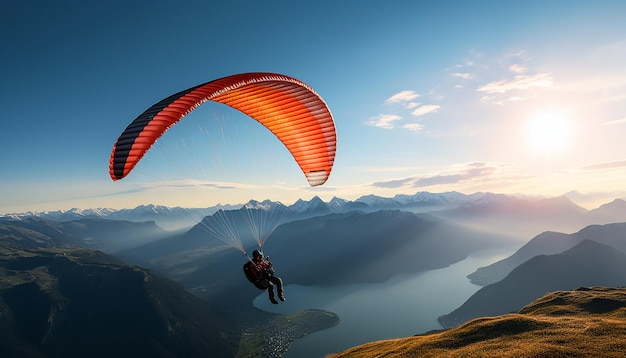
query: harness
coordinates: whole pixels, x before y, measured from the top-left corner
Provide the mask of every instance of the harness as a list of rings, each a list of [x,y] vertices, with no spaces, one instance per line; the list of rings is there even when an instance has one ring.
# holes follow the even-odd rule
[[[266,261],[264,259],[258,264],[246,254],[248,258],[248,262],[243,265],[243,270],[246,277],[250,282],[254,284],[257,288],[261,290],[265,290],[273,286],[273,283],[268,280],[268,276],[269,277],[273,276],[274,272],[271,262]]]

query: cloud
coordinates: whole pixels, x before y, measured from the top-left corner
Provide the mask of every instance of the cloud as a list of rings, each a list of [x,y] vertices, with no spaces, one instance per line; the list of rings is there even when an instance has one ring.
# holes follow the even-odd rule
[[[526,68],[523,66],[519,64],[514,64],[510,66],[509,65],[509,70],[514,73],[521,74],[526,72]]]
[[[420,116],[424,115],[428,113],[433,113],[438,111],[441,107],[442,106],[429,104],[430,105],[422,105],[420,106],[412,112],[410,113],[415,116]]]
[[[402,187],[413,182],[414,178],[406,178],[402,179],[392,180],[377,182],[373,182],[372,186],[379,188],[393,189]]]
[[[215,182],[189,179],[191,180],[180,180],[166,181],[154,183],[147,183],[142,184],[143,190],[161,190],[176,189],[199,188],[229,189],[227,190],[236,189],[244,189],[259,188],[259,186],[249,184],[229,182]]]
[[[552,75],[548,73],[541,73],[534,75],[519,75],[510,80],[503,80],[489,83],[478,88],[478,91],[491,94],[496,93],[500,93],[500,94],[515,90],[526,90],[534,88],[549,88],[553,86],[553,82]]]
[[[469,79],[473,78],[473,75],[470,73],[453,73],[452,76],[455,77],[465,79]]]
[[[426,105],[413,101],[421,95],[411,90],[404,90],[397,93],[385,100],[387,105],[399,104],[406,110],[412,110],[411,114],[414,116],[421,116],[432,112],[436,112],[440,107],[439,105],[427,104]],[[379,114],[378,116],[370,118],[366,123],[368,125],[389,129],[394,128],[394,123],[403,119],[402,115],[394,114]],[[418,123],[406,123],[400,127],[417,133],[423,129],[423,125]]]
[[[491,164],[480,162],[475,162],[467,165],[468,168],[458,173],[440,175],[436,175],[428,177],[423,177],[416,180],[412,186],[417,188],[445,184],[451,184],[463,181],[473,180],[492,176],[497,170],[498,166]]]
[[[398,115],[392,114],[379,114],[378,116],[370,119],[366,124],[382,128],[389,129],[393,128],[393,122],[397,121],[402,119],[402,117]]]
[[[414,99],[419,97],[420,95],[414,91],[410,90],[404,90],[400,92],[395,94],[388,98],[385,102],[389,104],[412,101]]]
[[[508,100],[509,101],[514,102],[519,101],[523,101],[528,99],[532,97],[511,96]]]
[[[481,162],[465,163],[454,172],[442,174],[438,174],[429,176],[417,176],[376,182],[372,184],[375,187],[389,189],[409,186],[412,188],[422,188],[432,186],[448,184],[453,184],[466,181],[492,179],[502,165],[491,163]]]
[[[457,183],[463,180],[465,176],[462,174],[450,174],[448,175],[439,175],[428,177],[420,178],[414,181],[413,187],[417,188],[445,184],[450,184]]]
[[[581,167],[578,168],[578,170],[586,171],[601,170],[610,169],[615,168],[626,167],[626,160],[617,160],[619,161],[614,161],[599,163]]]
[[[423,129],[423,125],[418,123],[408,123],[410,124],[405,124],[401,127],[412,131],[413,131],[417,132],[422,130]]]

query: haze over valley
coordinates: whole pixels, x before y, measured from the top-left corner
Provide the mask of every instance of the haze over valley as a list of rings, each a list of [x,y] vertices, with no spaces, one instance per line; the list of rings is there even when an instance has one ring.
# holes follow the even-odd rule
[[[371,195],[352,201],[335,198],[327,203],[316,197],[287,206],[276,202],[251,200],[247,204],[200,209],[192,209],[146,206],[125,210],[92,210],[15,214],[0,218],[0,237],[3,247],[3,308],[12,318],[2,324],[20,326],[2,348],[29,356],[67,354],[67,344],[59,340],[66,325],[80,324],[62,312],[85,315],[111,315],[108,311],[120,305],[133,305],[120,278],[108,282],[109,297],[95,290],[87,296],[68,291],[67,283],[82,279],[71,270],[85,271],[94,286],[109,273],[87,274],[90,270],[109,270],[113,273],[139,272],[153,282],[165,282],[178,288],[167,295],[173,299],[166,314],[182,329],[191,329],[203,337],[194,356],[210,345],[219,357],[240,356],[253,352],[260,357],[322,356],[374,340],[391,338],[385,330],[368,332],[367,326],[393,327],[395,314],[414,317],[414,324],[395,321],[399,336],[408,336],[428,331],[455,327],[475,318],[514,312],[551,291],[572,290],[582,286],[626,287],[625,202],[620,198],[588,211],[565,197],[529,198],[489,193],[464,194],[419,192],[387,199]],[[264,220],[278,222],[262,248],[272,260],[286,285],[287,301],[271,308],[265,294],[246,281],[240,266],[247,260],[228,238],[219,236],[225,228],[217,223],[226,221],[247,251],[257,247],[248,220],[260,223]],[[162,350],[176,353],[192,347],[176,338],[129,338],[136,348],[116,349],[115,354],[130,354],[149,342],[158,342]],[[177,306],[197,297],[196,310],[208,311],[192,328]],[[209,213],[189,229],[164,230],[158,223],[173,223],[180,216],[196,217],[199,212]],[[34,294],[46,297],[30,317],[24,316],[20,296]],[[379,297],[372,320],[350,318],[366,309],[368,298]],[[104,330],[130,319],[137,324],[147,324],[146,318],[115,316],[117,321],[98,325]],[[360,327],[338,335],[333,333],[356,324]],[[92,354],[92,347],[73,347],[79,352]],[[166,291],[160,288],[146,288],[159,297]],[[54,315],[52,324],[39,315]],[[549,230],[551,223],[566,232]],[[62,333],[52,334],[47,324]],[[324,338],[326,330],[334,339]],[[96,335],[84,339],[97,341]],[[334,304],[345,300],[347,306]]]

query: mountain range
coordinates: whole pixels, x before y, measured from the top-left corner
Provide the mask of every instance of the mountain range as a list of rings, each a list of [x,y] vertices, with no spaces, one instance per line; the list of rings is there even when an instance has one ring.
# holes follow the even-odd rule
[[[475,250],[501,245],[497,236],[466,228],[428,214],[419,214],[395,210],[383,210],[371,213],[356,212],[331,214],[284,223],[277,228],[262,250],[271,258],[278,275],[288,284],[313,285],[319,286],[382,282],[400,274],[413,274],[447,266],[462,260]],[[252,300],[261,293],[244,278],[241,266],[248,259],[237,251],[219,241],[208,238],[204,227],[200,224],[185,233],[120,252],[116,255],[130,263],[140,265],[159,272],[175,280],[203,299],[223,305],[225,311],[250,306]]]
[[[597,286],[620,287],[626,286],[626,253],[611,246],[597,242],[593,240],[584,239],[565,251],[552,255],[537,255],[524,262],[515,268],[503,279],[495,283],[483,287],[474,294],[458,308],[450,313],[439,317],[438,321],[444,327],[454,327],[478,317],[498,315],[517,311],[530,302],[551,291],[574,289],[583,286]],[[597,241],[608,241],[615,240],[614,236],[605,237],[596,236]],[[624,246],[625,242],[621,240],[620,246]]]
[[[238,332],[238,326],[220,311],[211,309],[206,303],[184,290],[179,284],[151,273],[145,269],[125,265],[115,258],[95,251],[81,249],[29,248],[0,241],[0,355],[4,357],[158,357],[205,357],[209,351],[214,357],[232,357],[236,352]]]
[[[281,356],[296,339],[337,324],[339,320],[335,314],[320,310],[304,310],[288,315],[276,315],[257,310],[251,306],[252,295],[235,292],[232,297],[247,298],[216,301],[201,299],[179,284],[157,273],[138,266],[130,266],[115,257],[96,251],[74,247],[63,240],[57,248],[57,241],[45,234],[40,234],[30,241],[26,236],[37,231],[16,230],[22,238],[14,241],[0,236],[0,356],[27,358],[60,357],[253,357],[259,358]]]
[[[281,203],[268,200],[261,201],[253,200],[243,204],[219,204],[215,206],[204,208],[194,208],[170,207],[150,204],[142,205],[132,209],[124,209],[118,210],[106,208],[86,209],[75,208],[67,210],[31,212],[5,214],[1,217],[19,219],[34,217],[58,221],[68,221],[86,218],[104,218],[118,220],[141,221],[158,221],[166,219],[170,220],[190,217],[195,218],[202,218],[221,210],[236,210],[244,207],[268,210],[281,207],[286,208],[296,217],[307,216],[314,214],[347,212],[356,210],[369,211],[375,211],[385,209],[403,209],[411,211],[424,212],[433,209],[439,210],[456,207],[472,201],[484,194],[480,193],[467,195],[456,192],[437,193],[419,192],[413,195],[397,195],[391,198],[387,198],[374,195],[366,195],[354,201],[334,197],[329,202],[325,202],[316,196],[309,200],[298,199],[294,204],[287,206]]]
[[[89,219],[80,219],[69,221],[57,221],[35,217],[28,217],[20,220],[8,219],[0,219],[0,239],[17,244],[29,247],[61,248],[76,247],[92,249],[110,253],[125,249],[169,236],[172,234],[157,226],[154,221],[138,222],[97,218]]]
[[[581,242],[585,240],[593,240],[597,242],[606,244],[626,253],[626,223],[614,223],[602,225],[590,225],[573,234],[568,234],[551,231],[544,232],[536,236],[510,256],[485,267],[481,267],[469,275],[471,282],[483,286],[497,282],[505,277],[516,267],[526,261],[538,255],[551,255],[560,253],[569,249]]]
[[[253,348],[239,352],[258,352],[259,326],[242,324],[252,317],[263,326],[275,324],[275,318],[253,308],[251,302],[260,292],[245,280],[240,265],[248,259],[214,236],[216,224],[224,219],[238,232],[254,246],[249,219],[256,216],[277,218],[280,225],[272,228],[272,236],[263,247],[286,282],[304,285],[335,285],[382,282],[401,274],[413,274],[448,266],[463,259],[476,250],[514,243],[534,237],[510,257],[469,275],[473,282],[484,286],[456,310],[438,319],[443,327],[455,327],[474,318],[514,312],[547,292],[574,289],[580,286],[625,286],[626,250],[626,201],[619,199],[592,210],[581,208],[565,197],[541,199],[486,193],[468,195],[457,193],[421,193],[384,198],[371,195],[352,201],[334,198],[328,203],[316,197],[308,201],[300,200],[289,206],[267,200],[260,202],[253,200],[241,206],[208,208],[192,213],[152,205],[124,211],[125,220],[111,219],[123,211],[101,210],[72,219],[71,210],[57,221],[29,214],[0,217],[0,242],[4,251],[0,261],[0,312],[0,330],[8,339],[0,351],[19,356],[71,356],[67,337],[78,335],[92,346],[98,347],[90,333],[109,337],[110,333],[81,326],[81,315],[92,315],[102,328],[112,325],[104,316],[115,317],[119,323],[131,318],[138,326],[157,321],[166,326],[150,324],[150,329],[128,324],[135,331],[147,330],[145,334],[131,337],[134,343],[145,345],[156,356],[180,351],[188,344],[193,351],[216,347],[217,356],[229,356],[245,336]],[[183,214],[192,226],[181,231],[163,229],[159,222],[173,222]],[[336,323],[336,317],[324,312],[311,312],[312,317],[320,318],[326,327]],[[127,298],[133,311],[123,318],[110,310],[124,305]],[[203,321],[220,323],[203,327],[190,319],[194,316],[203,317]],[[203,332],[204,339],[183,331],[191,327]],[[124,355],[111,346],[100,350],[110,355]],[[183,324],[178,333],[166,324]],[[91,355],[91,348],[85,345],[79,353]],[[574,234],[558,232],[564,226]],[[556,229],[545,231],[552,221]],[[188,305],[189,311],[179,308],[181,304]],[[123,339],[114,335],[110,340]]]
[[[521,241],[547,230],[565,232],[577,231],[588,225],[626,221],[626,200],[616,199],[595,209],[589,210],[577,205],[565,196],[542,198],[480,192],[471,194],[464,194],[457,192],[433,193],[421,191],[412,195],[400,194],[390,198],[373,195],[363,196],[353,201],[334,197],[327,203],[316,196],[307,201],[300,199],[288,206],[281,203],[268,200],[261,201],[251,200],[245,204],[221,205],[204,208],[194,208],[170,207],[155,205],[144,205],[131,209],[114,210],[110,209],[73,209],[60,211],[33,212],[5,214],[1,218],[18,220],[31,217],[35,217],[57,221],[71,221],[88,218],[93,218],[132,221],[154,221],[161,227],[168,230],[187,230],[207,216],[212,215],[219,211],[226,211],[256,209],[268,212],[274,211],[285,212],[281,219],[286,222],[333,213],[347,213],[352,211],[373,212],[381,210],[400,210],[418,213],[430,213],[437,216],[475,227],[480,226],[489,231],[498,231],[502,234],[511,235]]]

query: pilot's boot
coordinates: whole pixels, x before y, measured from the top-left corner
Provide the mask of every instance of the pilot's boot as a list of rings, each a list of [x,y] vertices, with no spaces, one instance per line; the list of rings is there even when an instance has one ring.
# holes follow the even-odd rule
[[[274,294],[273,287],[270,287],[268,290],[269,299],[272,304],[278,304],[278,300],[277,302],[274,296]]]
[[[285,298],[283,288],[283,283],[281,279],[279,278],[277,278],[276,283],[278,296],[281,301],[285,301]]]

